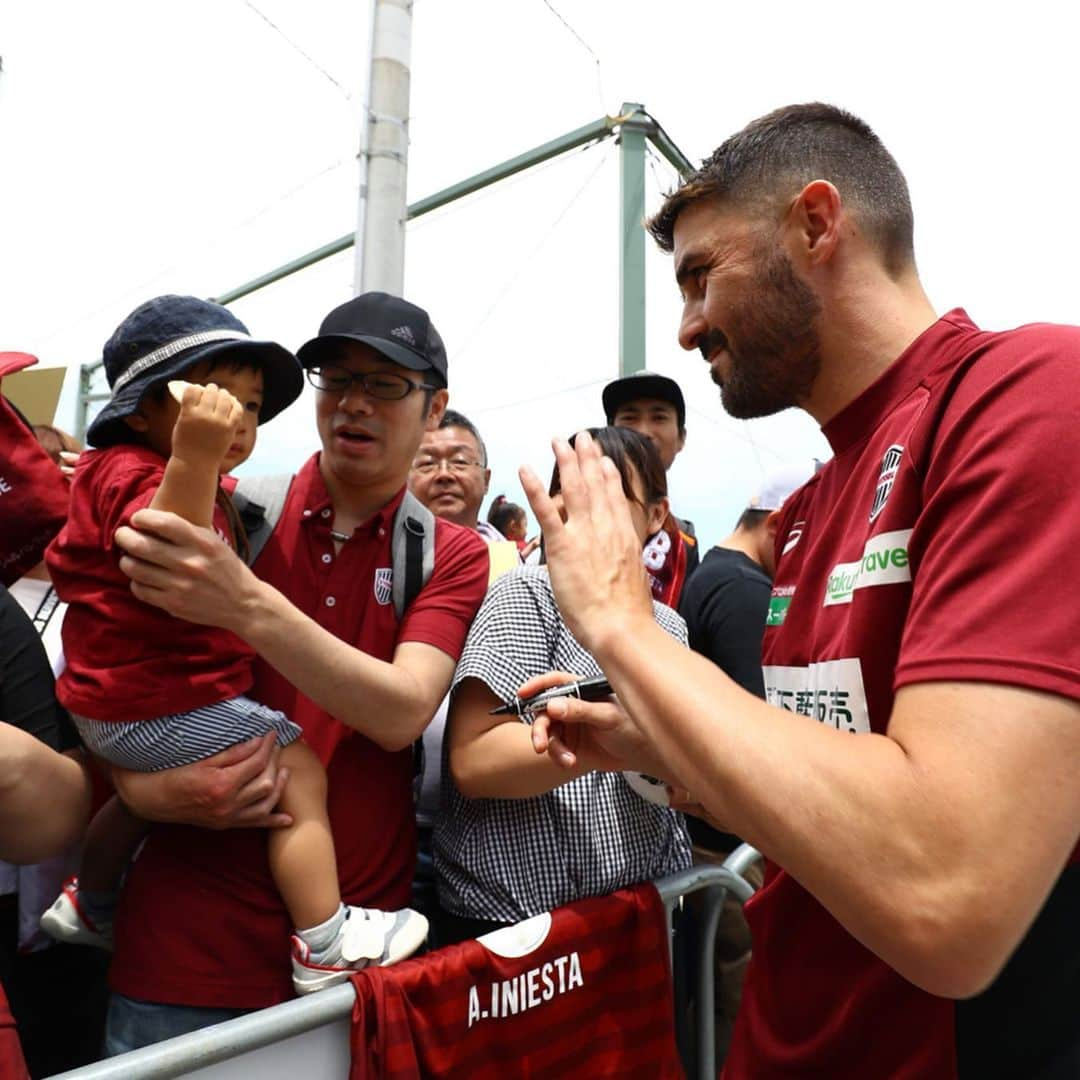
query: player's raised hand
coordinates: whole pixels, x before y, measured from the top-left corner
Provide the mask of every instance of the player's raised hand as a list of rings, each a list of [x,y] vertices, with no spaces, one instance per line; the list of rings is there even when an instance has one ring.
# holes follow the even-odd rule
[[[635,626],[652,620],[651,600],[641,556],[641,544],[635,530],[618,470],[586,432],[580,432],[573,448],[563,439],[555,439],[552,444],[560,472],[562,508],[547,493],[539,478],[528,467],[520,470],[521,483],[541,527],[550,577],[560,611],[575,637],[593,653],[608,636],[634,632]]]
[[[230,392],[212,383],[201,385],[176,381],[169,384],[169,391],[180,403],[180,410],[172,435],[172,456],[199,467],[216,469],[228,452],[244,414],[242,405]]]

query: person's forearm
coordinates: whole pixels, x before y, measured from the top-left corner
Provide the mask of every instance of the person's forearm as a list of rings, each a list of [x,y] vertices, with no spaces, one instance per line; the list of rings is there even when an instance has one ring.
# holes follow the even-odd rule
[[[912,757],[901,743],[884,735],[850,735],[769,705],[742,690],[707,661],[673,645],[664,634],[644,625],[593,647],[627,711],[692,793],[715,817],[782,866],[809,891],[858,939],[911,980],[936,993],[959,996],[975,992],[1016,944],[1029,918],[1020,895],[988,905],[985,891],[994,886],[993,854],[985,849],[985,791],[966,784],[964,775],[944,774],[923,756]],[[1063,861],[1069,837],[1053,838]]]
[[[273,587],[252,577],[249,581],[243,616],[231,627],[288,681],[337,720],[367,736],[387,751],[404,749],[421,736],[445,690],[444,686],[432,704],[431,696],[404,667],[377,659],[345,643],[301,612]]]
[[[20,864],[37,862],[61,853],[80,838],[88,820],[91,796],[91,782],[80,757],[56,752],[24,731],[5,724],[0,724],[0,859]]]
[[[526,798],[547,793],[585,774],[589,770],[579,765],[571,769],[560,768],[546,755],[537,755],[532,745],[530,727],[515,720],[500,724],[457,745],[452,740],[449,758],[451,773],[460,793],[468,798]]]
[[[211,527],[219,480],[217,469],[206,464],[190,463],[173,456],[168,460],[161,483],[150,504],[151,509],[173,512],[195,525],[203,527]]]

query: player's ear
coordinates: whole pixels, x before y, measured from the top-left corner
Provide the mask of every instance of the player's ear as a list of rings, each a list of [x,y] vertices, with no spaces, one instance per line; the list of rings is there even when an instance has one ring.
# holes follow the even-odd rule
[[[148,422],[144,415],[138,411],[122,418],[124,423],[135,432],[143,433],[148,430]]]

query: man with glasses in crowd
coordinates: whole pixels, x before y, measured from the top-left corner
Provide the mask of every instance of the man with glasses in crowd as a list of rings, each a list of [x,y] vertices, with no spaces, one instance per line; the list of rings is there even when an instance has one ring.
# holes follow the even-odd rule
[[[437,429],[425,433],[410,472],[409,489],[437,516],[480,532],[487,540],[503,539],[493,527],[479,520],[480,509],[489,487],[491,473],[487,460],[486,448],[475,426],[461,413],[447,408]]]
[[[255,696],[299,723],[327,770],[329,806],[344,901],[393,909],[408,904],[416,852],[411,749],[447,692],[459,652],[488,582],[488,563],[482,540],[473,532],[436,518],[434,570],[399,622],[388,589],[394,514],[403,499],[409,470],[424,432],[437,429],[448,399],[446,350],[426,311],[386,293],[366,293],[333,310],[298,355],[316,392],[316,421],[322,446],[293,479],[276,525],[252,572],[214,535],[169,514],[144,510],[118,536],[136,595],[181,617],[233,630],[257,652]],[[273,825],[276,794],[287,781],[269,760],[238,747],[246,772],[239,778],[232,757],[162,774],[121,775],[117,786],[136,812],[159,821],[198,821],[224,831],[212,832],[172,826],[157,828],[129,874],[117,915],[107,1051],[119,1053],[292,997],[288,964],[279,960],[290,927],[267,869],[264,835],[234,824]]]

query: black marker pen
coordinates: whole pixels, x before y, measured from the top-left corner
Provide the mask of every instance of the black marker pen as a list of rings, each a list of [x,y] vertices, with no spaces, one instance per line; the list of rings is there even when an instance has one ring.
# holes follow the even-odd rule
[[[490,710],[490,715],[502,715],[516,712],[519,716],[527,712],[534,712],[544,710],[548,702],[559,698],[574,697],[587,701],[602,701],[614,692],[605,677],[600,676],[550,688],[532,697],[521,699],[516,697],[509,703]]]

